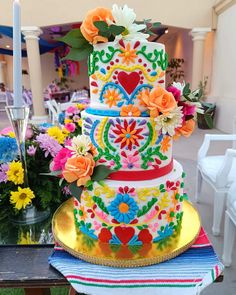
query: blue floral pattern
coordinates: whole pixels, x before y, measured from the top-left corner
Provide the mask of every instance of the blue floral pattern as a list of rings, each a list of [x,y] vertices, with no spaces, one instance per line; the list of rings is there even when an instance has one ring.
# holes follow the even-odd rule
[[[17,145],[16,140],[17,139],[9,137],[5,136],[0,136],[0,164],[10,162],[16,159],[18,155],[18,149]]]
[[[111,203],[107,208],[110,214],[119,222],[128,224],[133,220],[136,215],[139,208],[133,198],[132,198],[127,194],[117,194],[116,198]],[[121,206],[125,207],[126,210],[121,211]]]

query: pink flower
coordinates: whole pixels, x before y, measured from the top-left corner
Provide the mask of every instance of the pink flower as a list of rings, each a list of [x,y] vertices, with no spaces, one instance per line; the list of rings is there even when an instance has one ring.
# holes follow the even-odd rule
[[[70,138],[66,138],[64,142],[64,145],[67,146],[71,146],[72,142],[72,139]]]
[[[140,160],[138,152],[136,152],[133,154],[129,154],[127,155],[123,150],[121,154],[124,158],[123,159],[123,168],[127,168],[131,169],[135,167],[136,168],[140,168],[139,160]]]
[[[34,147],[32,144],[31,146],[29,146],[27,150],[27,154],[30,156],[34,156],[36,152],[37,148],[38,147]]]
[[[182,102],[180,102],[179,101],[178,106],[182,106],[182,113],[184,114],[184,118],[186,116],[193,116],[195,114],[196,110],[196,106],[194,105],[192,105],[188,103]]]
[[[74,115],[73,117],[73,121],[76,122],[77,122],[81,119],[80,118],[78,115]]]
[[[62,148],[57,154],[53,160],[52,171],[64,170],[67,159],[71,157],[72,153],[69,149],[65,148]]]
[[[167,87],[166,91],[167,89],[167,91],[172,93],[174,97],[177,102],[180,101],[181,93],[181,91],[177,88],[173,86],[168,86],[170,87]]]
[[[12,127],[7,127],[5,128],[0,131],[0,135],[4,135],[9,136],[10,133],[13,132],[14,132]],[[32,138],[33,134],[33,133],[32,129],[28,126],[26,132],[26,139],[28,139]]]
[[[66,123],[64,127],[71,133],[75,131],[76,127],[74,123],[67,123],[67,125]]]
[[[66,113],[66,114],[70,115],[77,114],[81,111],[79,109],[73,106],[71,106],[67,108]]]

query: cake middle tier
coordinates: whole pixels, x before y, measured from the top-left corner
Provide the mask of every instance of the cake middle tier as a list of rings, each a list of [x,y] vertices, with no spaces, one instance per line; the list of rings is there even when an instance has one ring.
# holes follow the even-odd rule
[[[82,114],[83,124],[82,128],[83,134],[90,136],[92,143],[96,148],[98,152],[96,158],[97,164],[104,164],[117,172],[115,172],[110,175],[109,179],[120,180],[147,180],[157,178],[167,174],[173,169],[172,148],[172,136],[160,134],[156,129],[156,123],[154,119],[149,117],[110,117],[94,115],[88,113],[85,110]]]

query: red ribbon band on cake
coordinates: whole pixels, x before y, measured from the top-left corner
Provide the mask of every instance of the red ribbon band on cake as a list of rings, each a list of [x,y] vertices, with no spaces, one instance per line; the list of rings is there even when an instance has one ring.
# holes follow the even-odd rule
[[[173,168],[173,158],[172,158],[169,164],[165,166],[156,168],[151,170],[149,170],[143,171],[145,170],[137,171],[119,171],[111,173],[108,178],[110,179],[108,180],[114,180],[125,181],[129,180],[136,181],[151,180],[165,175],[171,172]]]

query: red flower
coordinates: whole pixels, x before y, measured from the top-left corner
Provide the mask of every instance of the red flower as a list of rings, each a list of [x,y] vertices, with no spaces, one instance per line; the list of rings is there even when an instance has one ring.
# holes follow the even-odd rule
[[[138,237],[138,239],[144,243],[142,244],[150,243],[152,240],[153,239],[151,234],[150,233],[148,229],[143,229],[139,232]]]
[[[136,188],[130,188],[127,186],[123,187],[119,187],[118,189],[118,192],[122,194],[129,194],[130,192],[130,194],[134,193],[135,189]]]
[[[114,142],[116,143],[120,143],[121,145],[121,149],[127,146],[129,150],[131,150],[133,145],[139,146],[138,140],[145,138],[139,133],[144,129],[142,128],[135,129],[136,127],[136,121],[130,121],[129,124],[125,118],[124,122],[124,125],[116,124],[116,128],[118,129],[113,129],[113,132],[119,136]]]
[[[108,243],[112,237],[112,235],[110,231],[106,228],[102,228],[98,236],[99,241],[103,242],[104,243]]]

